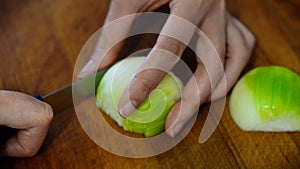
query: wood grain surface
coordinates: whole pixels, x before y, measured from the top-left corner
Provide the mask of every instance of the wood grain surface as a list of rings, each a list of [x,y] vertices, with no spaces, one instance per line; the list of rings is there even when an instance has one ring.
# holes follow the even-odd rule
[[[208,112],[209,105],[203,105],[193,128],[183,141],[167,152],[150,158],[132,159],[114,155],[97,146],[85,133],[81,127],[73,108],[56,115],[50,128],[44,144],[39,153],[35,157],[18,159],[12,158],[0,158],[0,168],[147,168],[273,168],[300,168],[300,133],[275,133],[245,132],[240,130],[232,120],[229,112],[227,103],[221,122],[211,138],[203,144],[198,144],[198,138]],[[39,1],[29,0],[0,0],[0,85],[2,89],[15,90],[34,95],[38,94],[43,95],[55,90],[71,82],[74,65],[81,48],[89,37],[102,26],[109,4],[109,0],[63,0],[43,0]],[[241,1],[227,0],[227,6],[229,11],[246,25],[255,35],[257,42],[251,59],[244,71],[244,73],[256,67],[266,65],[279,65],[287,67],[300,74],[300,2],[296,0],[245,0]],[[154,43],[153,36],[140,43],[150,47]],[[140,45],[133,42],[139,42],[134,40],[130,47],[135,48]]]

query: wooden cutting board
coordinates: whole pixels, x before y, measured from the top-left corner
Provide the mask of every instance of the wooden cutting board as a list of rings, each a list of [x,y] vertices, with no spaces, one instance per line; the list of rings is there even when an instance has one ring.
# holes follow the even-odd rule
[[[22,159],[6,158],[0,159],[0,168],[231,168],[300,168],[300,133],[277,133],[245,132],[240,130],[231,119],[227,102],[221,122],[211,138],[203,144],[198,144],[198,138],[207,114],[209,105],[202,105],[195,124],[186,138],[173,148],[165,153],[149,158],[133,159],[117,156],[106,151],[96,145],[85,133],[81,127],[73,108],[55,116],[44,144],[39,153],[35,157]],[[43,95],[61,87],[71,82],[74,65],[81,48],[87,39],[102,25],[109,6],[109,0],[98,1],[94,0],[76,1],[71,0],[33,1],[13,0],[15,1],[3,0],[0,3],[0,77],[4,89],[21,91],[32,95],[39,94]],[[266,65],[279,65],[287,67],[300,74],[300,2],[296,0],[287,0],[283,1],[277,0],[246,0],[242,1],[228,0],[227,6],[232,15],[241,20],[255,35],[257,42],[251,59],[244,71],[244,73],[256,67]],[[131,39],[131,44],[140,44],[133,47],[146,45],[150,46],[154,44],[153,37],[144,37],[144,40]]]

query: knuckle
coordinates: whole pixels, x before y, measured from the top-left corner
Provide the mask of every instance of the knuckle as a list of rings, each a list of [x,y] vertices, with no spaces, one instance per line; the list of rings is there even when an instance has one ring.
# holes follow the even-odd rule
[[[162,37],[164,36],[160,37],[157,41],[155,45],[155,48],[162,49],[162,50],[166,50],[176,55],[176,56],[180,56],[183,53],[184,49],[184,45],[179,41],[175,39],[168,37]]]
[[[154,88],[154,84],[147,80],[147,79],[139,77],[140,76],[135,76],[136,82],[138,82],[137,85],[140,89],[146,93],[147,93]]]

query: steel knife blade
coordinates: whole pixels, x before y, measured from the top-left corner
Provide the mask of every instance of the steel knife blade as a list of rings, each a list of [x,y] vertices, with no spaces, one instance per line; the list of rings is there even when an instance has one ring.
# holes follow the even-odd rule
[[[54,114],[54,115],[63,111],[73,106],[72,89],[79,90],[81,95],[90,96],[96,92],[95,90],[91,90],[90,87],[94,85],[96,90],[100,81],[107,70],[108,69],[104,69],[100,71],[87,77],[67,85],[59,89],[44,96],[34,96],[37,98],[47,103],[52,107]]]

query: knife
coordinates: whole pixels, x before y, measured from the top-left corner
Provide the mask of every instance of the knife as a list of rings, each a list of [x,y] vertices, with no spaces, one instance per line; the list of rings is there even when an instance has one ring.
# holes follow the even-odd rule
[[[91,96],[96,93],[96,90],[99,83],[103,76],[107,70],[108,69],[104,69],[100,71],[83,79],[77,81],[73,83],[67,85],[55,91],[44,96],[35,96],[35,99],[36,98],[47,103],[52,107],[54,114],[54,115],[58,113],[62,112],[68,108],[73,107],[72,89],[77,91],[78,94],[78,90],[81,95],[87,96]],[[95,87],[95,91],[89,89],[93,87]]]
[[[38,99],[47,103],[52,107],[54,115],[63,111],[73,106],[72,89],[76,90],[80,90],[76,92],[85,97],[80,97],[82,98],[86,98],[95,94],[99,83],[102,78],[107,70],[108,69],[103,69],[98,72],[87,77],[67,85],[59,89],[44,96],[35,96],[36,99]],[[0,145],[5,142],[8,138],[17,133],[18,130],[13,128],[5,127],[7,126],[0,125]],[[95,87],[95,91],[91,90],[90,91],[91,87]]]

